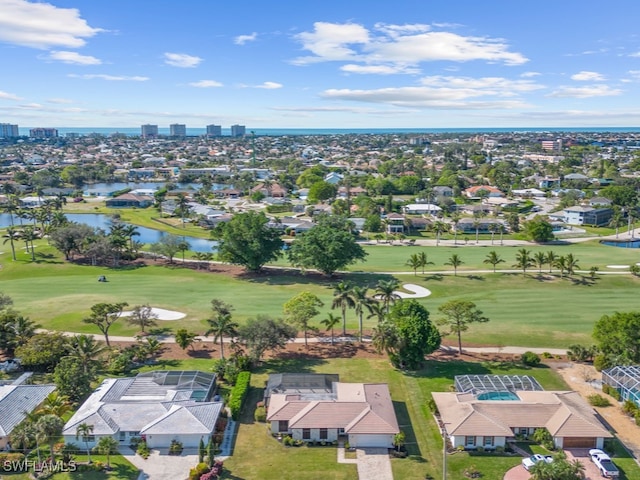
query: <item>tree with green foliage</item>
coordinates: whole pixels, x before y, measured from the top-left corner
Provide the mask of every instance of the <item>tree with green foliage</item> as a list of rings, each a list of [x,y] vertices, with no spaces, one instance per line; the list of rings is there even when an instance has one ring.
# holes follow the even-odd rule
[[[544,218],[538,215],[537,214],[534,218],[524,223],[524,234],[527,239],[539,243],[548,242],[554,239],[552,224]]]
[[[62,434],[62,432],[64,425],[64,421],[58,416],[52,414],[48,414],[38,418],[35,427],[36,435],[39,443],[48,443],[50,448],[51,462],[54,463],[54,444]]]
[[[513,266],[514,268],[518,268],[522,269],[524,275],[526,274],[526,270],[532,266],[533,266],[533,260],[531,256],[531,251],[524,248],[520,248],[516,254],[516,262]]]
[[[331,277],[334,272],[365,258],[367,254],[364,250],[356,241],[356,237],[353,232],[353,224],[343,217],[320,215],[316,225],[306,232],[297,237],[289,250],[289,259],[294,266],[305,268],[314,268]]]
[[[114,438],[110,436],[102,436],[99,440],[95,448],[96,451],[102,455],[106,455],[106,464],[107,468],[110,468],[110,456],[117,453],[119,445],[118,441]]]
[[[327,317],[321,321],[321,324],[325,326],[327,331],[331,331],[331,345],[334,345],[334,329],[340,322],[340,318],[330,313],[329,313]]]
[[[549,463],[545,462],[538,462],[532,466],[529,472],[532,480],[578,480],[584,478],[585,467],[577,458],[572,461],[567,460],[565,452],[560,451],[553,455],[553,461]]]
[[[175,255],[183,249],[184,243],[182,237],[168,234],[161,237],[159,241],[150,245],[150,251],[155,254],[166,257],[169,263],[173,263]]]
[[[281,349],[285,347],[288,341],[296,337],[297,333],[296,328],[280,319],[275,319],[265,315],[259,315],[254,318],[249,318],[245,324],[239,327],[238,332],[238,339],[248,350],[250,356],[254,362],[259,362],[263,356],[265,352]]]
[[[495,274],[497,264],[506,262],[505,261],[505,260],[501,258],[501,257],[496,251],[492,251],[488,253],[486,257],[483,261],[483,263],[487,264],[491,264],[493,267],[493,271]]]
[[[88,375],[93,372],[100,363],[98,359],[106,350],[105,345],[98,341],[91,335],[79,334],[70,338],[69,343],[69,357],[77,359],[81,364],[83,368],[83,374]]]
[[[389,313],[391,305],[401,298],[397,291],[400,287],[400,283],[396,278],[392,278],[388,280],[379,280],[376,285],[376,293],[375,297],[381,300],[385,307],[387,316]]]
[[[420,265],[422,269],[422,274],[426,273],[425,272],[425,267],[429,265],[434,265],[434,263],[428,260],[428,257],[426,251],[422,251],[418,253],[418,257]]]
[[[175,334],[175,339],[177,345],[184,350],[190,347],[193,351],[193,346],[197,338],[197,334],[193,332],[190,332],[186,329],[178,329]]]
[[[307,333],[310,328],[310,323],[311,319],[319,314],[318,307],[323,307],[323,302],[314,294],[308,291],[303,291],[284,304],[284,312],[286,320],[295,325],[299,326],[304,332],[305,347],[308,347],[307,337]]]
[[[97,326],[99,330],[103,333],[107,346],[110,347],[108,332],[112,324],[116,322],[122,315],[123,309],[129,304],[125,302],[121,302],[117,303],[102,303],[94,304],[91,308],[91,312],[90,316],[83,319],[83,322]]]
[[[353,290],[353,295],[355,303],[354,309],[357,316],[359,320],[359,339],[362,343],[363,337],[363,315],[365,310],[370,311],[370,306],[373,300],[367,296],[368,287],[362,287],[356,286]]]
[[[417,276],[417,269],[420,268],[420,267],[422,263],[420,258],[418,254],[414,253],[415,254],[411,254],[405,265],[409,266],[414,272],[414,276]]]
[[[237,333],[238,324],[232,320],[231,312],[233,308],[230,304],[214,298],[211,302],[214,315],[206,320],[210,328],[205,332],[205,336],[214,335],[214,342],[219,341],[220,349],[220,355],[221,359],[224,359],[224,337],[234,337]]]
[[[15,349],[27,343],[41,325],[35,323],[28,318],[23,316],[13,309],[2,309],[0,306],[0,347],[8,356],[13,356]]]
[[[134,306],[132,310],[130,315],[126,318],[128,323],[139,327],[141,332],[144,333],[146,327],[154,326],[158,324],[157,323],[158,316],[152,309],[149,304],[139,305]]]
[[[429,313],[423,305],[413,299],[396,302],[390,311],[388,323],[384,322],[376,329],[380,332],[384,331],[386,338],[384,347],[388,354],[393,365],[400,368],[417,369],[423,364],[425,355],[429,354],[439,348],[441,339],[440,333],[429,319]]]
[[[82,438],[85,443],[88,459],[88,463],[90,464],[92,463],[91,456],[91,450],[89,446],[89,437],[93,434],[94,430],[94,426],[90,424],[83,422],[77,426],[76,431],[76,439]]]
[[[198,463],[203,463],[204,459],[206,455],[206,449],[204,441],[202,437],[201,437],[199,442],[198,451]]]
[[[449,258],[445,264],[446,265],[452,266],[454,270],[454,276],[457,276],[457,268],[463,264],[465,262],[463,262],[458,254],[452,254]]]
[[[228,222],[219,224],[213,232],[214,237],[219,240],[218,253],[220,259],[231,264],[240,265],[252,272],[259,272],[266,263],[277,260],[281,254],[284,243],[281,238],[281,231],[269,225],[269,220],[263,212],[250,212],[237,214]]]
[[[552,272],[552,268],[556,266],[556,262],[558,258],[557,254],[556,253],[552,251],[548,251],[545,255],[545,261],[549,266],[549,271],[550,275]]]
[[[78,402],[84,399],[91,391],[91,383],[93,376],[91,372],[85,373],[83,364],[76,358],[66,356],[62,358],[56,366],[54,372],[54,379],[58,392],[68,397],[73,402]]]
[[[331,307],[333,309],[340,308],[341,310],[343,325],[343,336],[346,336],[346,309],[355,307],[355,302],[353,296],[353,285],[349,282],[345,281],[341,281],[334,286],[333,296],[334,295]]]
[[[612,360],[612,364],[632,365],[640,363],[640,312],[633,311],[631,312],[616,312],[612,315],[604,315],[595,324],[593,333],[593,337],[598,343],[599,350],[608,358]]]
[[[542,271],[542,267],[547,263],[547,257],[545,253],[541,251],[535,252],[532,258],[534,264],[538,267],[539,271],[540,275]]]
[[[59,333],[37,333],[31,337],[27,343],[17,348],[14,354],[22,360],[22,365],[27,369],[42,372],[52,372],[54,368],[60,361],[64,357],[68,355],[69,342],[69,338]]]
[[[565,266],[568,276],[571,277],[575,272],[575,270],[580,269],[580,267],[578,263],[578,259],[574,257],[572,253],[568,253],[565,258],[566,258],[566,261]]]
[[[309,189],[308,198],[308,202],[312,204],[323,202],[330,199],[334,198],[337,194],[337,186],[322,180],[312,184]]]
[[[458,341],[458,355],[462,354],[462,343],[461,339],[462,333],[469,329],[470,324],[477,323],[485,323],[489,321],[477,307],[474,302],[463,300],[450,300],[440,306],[438,310],[444,315],[437,321],[438,325],[448,327],[448,331],[444,334],[456,334]]]

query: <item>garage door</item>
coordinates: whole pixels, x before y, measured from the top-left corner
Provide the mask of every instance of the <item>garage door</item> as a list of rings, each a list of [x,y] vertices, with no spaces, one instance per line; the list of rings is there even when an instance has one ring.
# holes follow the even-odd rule
[[[590,437],[564,437],[563,442],[563,449],[572,448],[596,448],[596,438]]]
[[[350,445],[356,447],[360,448],[365,447],[376,447],[391,448],[393,440],[393,435],[358,434],[349,434],[349,441]]]

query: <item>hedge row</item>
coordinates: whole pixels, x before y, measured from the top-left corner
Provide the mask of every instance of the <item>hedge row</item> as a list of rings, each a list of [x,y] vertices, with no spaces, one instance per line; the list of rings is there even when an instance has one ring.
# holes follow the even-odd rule
[[[249,389],[251,373],[247,371],[243,371],[238,374],[236,383],[231,391],[229,405],[232,417],[234,420],[238,420],[244,401]]]

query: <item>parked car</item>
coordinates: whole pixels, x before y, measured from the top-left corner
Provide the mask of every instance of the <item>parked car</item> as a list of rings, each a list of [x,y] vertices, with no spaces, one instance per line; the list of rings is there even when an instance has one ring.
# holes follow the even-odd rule
[[[553,462],[553,457],[549,455],[546,456],[541,454],[535,454],[531,456],[522,460],[522,464],[524,468],[528,471],[536,464],[540,462],[544,462],[549,463]]]
[[[16,358],[12,359],[9,359],[3,362],[0,362],[0,370],[1,372],[10,373],[17,371],[21,368],[21,363],[20,359]]]
[[[610,457],[606,453],[599,449],[590,449],[589,453],[591,460],[598,468],[602,476],[606,478],[619,478],[619,470],[612,461]]]

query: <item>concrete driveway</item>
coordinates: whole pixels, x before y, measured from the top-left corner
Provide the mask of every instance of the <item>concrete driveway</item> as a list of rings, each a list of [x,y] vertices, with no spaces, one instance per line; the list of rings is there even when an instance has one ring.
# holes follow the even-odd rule
[[[119,451],[126,459],[141,471],[138,480],[183,480],[188,478],[190,469],[196,466],[198,462],[198,454],[185,454],[178,456],[168,455],[166,450],[161,454],[158,450],[152,449],[150,456],[146,460],[135,454],[129,447],[123,447]]]
[[[393,477],[389,455],[387,448],[365,448],[361,449],[357,449],[357,468],[359,480],[393,480]]]
[[[529,480],[531,476],[529,472],[521,465],[512,468],[504,475],[503,480]]]
[[[585,467],[585,480],[597,480],[602,478],[602,477],[598,469],[593,462],[592,463],[588,454],[588,449],[569,449],[564,451],[567,456],[567,460],[572,461],[575,459],[579,460]]]

